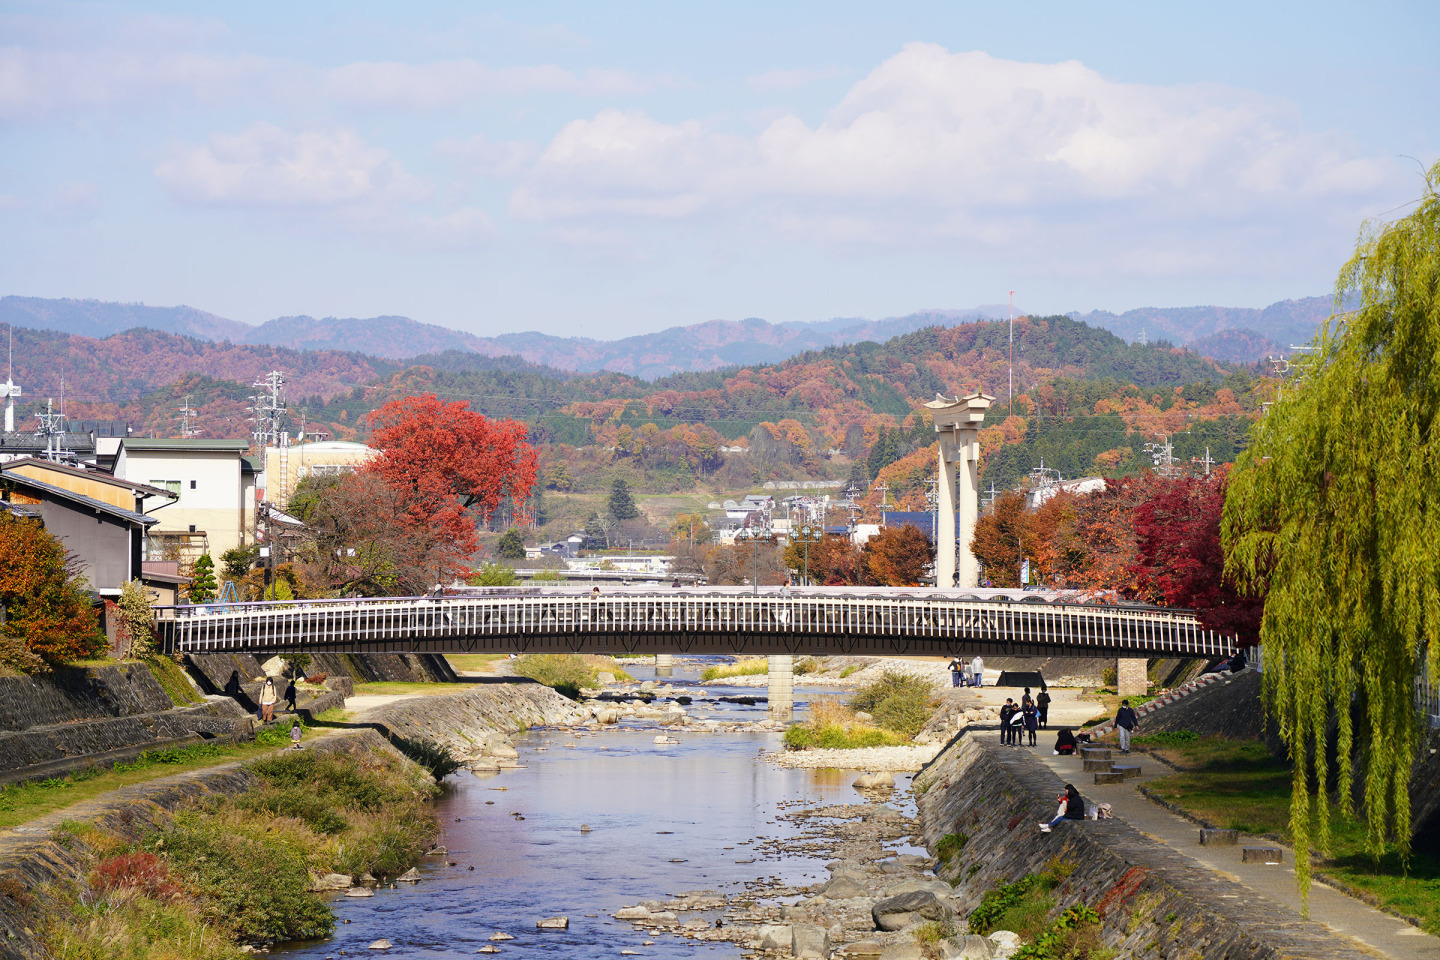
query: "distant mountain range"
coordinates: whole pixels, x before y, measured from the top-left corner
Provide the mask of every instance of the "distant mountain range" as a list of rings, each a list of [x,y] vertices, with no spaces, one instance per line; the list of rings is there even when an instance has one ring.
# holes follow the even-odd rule
[[[935,310],[879,320],[848,318],[816,322],[712,321],[614,340],[554,336],[536,331],[483,337],[394,315],[362,319],[280,317],[255,327],[187,306],[163,307],[98,301],[7,296],[0,299],[0,324],[100,338],[139,327],[213,341],[301,350],[340,351],[399,361],[430,355],[470,353],[488,357],[514,356],[561,370],[585,373],[609,370],[650,380],[676,373],[776,361],[806,351],[867,341],[881,341],[931,326],[951,326],[967,320],[1005,317],[1006,306],[985,306],[962,310]],[[1150,341],[1165,339],[1225,362],[1251,362],[1307,341],[1332,309],[1329,297],[1286,300],[1261,309],[1206,306],[1136,309],[1118,315],[1103,310],[1069,316],[1133,342],[1144,333]]]

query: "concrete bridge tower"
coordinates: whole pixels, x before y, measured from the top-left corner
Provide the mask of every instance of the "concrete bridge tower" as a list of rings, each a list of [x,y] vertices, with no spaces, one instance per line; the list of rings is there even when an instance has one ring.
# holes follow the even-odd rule
[[[924,406],[933,413],[935,429],[939,437],[938,513],[936,535],[936,585],[941,588],[978,586],[978,565],[971,549],[971,542],[978,513],[978,472],[979,450],[978,433],[983,423],[986,412],[995,398],[977,391],[950,401],[939,395]],[[952,538],[951,532],[956,531],[958,514],[958,538]]]

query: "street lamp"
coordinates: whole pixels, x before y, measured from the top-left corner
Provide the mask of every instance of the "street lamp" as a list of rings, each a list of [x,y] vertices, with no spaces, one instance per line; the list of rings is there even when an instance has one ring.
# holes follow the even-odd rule
[[[810,544],[820,542],[823,537],[823,527],[811,527],[807,524],[802,526],[796,539],[804,545],[804,579],[805,585],[809,586],[808,569],[808,549]]]

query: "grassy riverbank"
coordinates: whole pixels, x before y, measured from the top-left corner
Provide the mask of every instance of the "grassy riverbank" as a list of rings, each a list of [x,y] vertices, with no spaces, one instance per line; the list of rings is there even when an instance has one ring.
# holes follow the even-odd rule
[[[0,828],[13,827],[69,806],[89,800],[119,788],[164,777],[273,753],[289,744],[289,722],[258,730],[255,741],[232,744],[213,741],[147,751],[130,761],[118,763],[109,768],[94,767],[63,776],[0,787]],[[306,738],[314,733],[307,728]]]
[[[1270,834],[1292,843],[1289,825],[1292,780],[1290,763],[1273,757],[1259,741],[1239,741],[1216,737],[1188,737],[1183,733],[1136,739],[1136,743],[1182,771],[1150,782],[1146,791],[1208,823],[1252,834]],[[1417,919],[1428,933],[1440,934],[1440,858],[1417,852],[1412,854],[1407,866],[1390,846],[1377,861],[1366,852],[1364,823],[1334,813],[1331,819],[1332,846],[1328,857],[1314,851],[1317,872],[1336,879],[1382,908]]]
[[[785,732],[785,745],[791,749],[851,749],[902,744],[911,740],[924,726],[937,706],[935,691],[928,681],[903,673],[886,672],[880,677],[856,691],[847,702],[831,698],[815,698],[812,702],[809,718],[803,723],[792,726]]]
[[[560,654],[527,654],[511,662],[514,675],[535,680],[552,688],[571,699],[578,699],[582,688],[597,688],[603,686],[598,675],[608,672],[617,682],[634,682],[634,677],[623,669],[613,658],[594,655]]]
[[[335,924],[325,900],[309,890],[313,877],[333,873],[394,877],[419,860],[438,832],[428,802],[437,789],[431,779],[413,764],[388,754],[358,755],[307,750],[280,752],[252,763],[256,787],[236,797],[212,796],[179,811],[147,830],[70,821],[56,831],[56,840],[81,856],[88,871],[79,882],[23,894],[34,904],[35,921],[51,956],[68,958],[154,958],[158,960],[232,958],[240,945],[325,936]]]

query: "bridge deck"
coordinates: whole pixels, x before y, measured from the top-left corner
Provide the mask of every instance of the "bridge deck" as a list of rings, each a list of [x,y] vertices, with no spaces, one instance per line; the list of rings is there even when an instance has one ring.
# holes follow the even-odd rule
[[[1156,656],[1217,657],[1233,655],[1236,640],[1206,631],[1189,611],[1058,602],[1007,602],[1003,600],[822,592],[800,596],[711,591],[686,595],[648,591],[596,597],[585,594],[538,594],[289,602],[162,608],[157,625],[159,646],[166,652],[313,652],[544,653],[565,652],[859,655]]]

